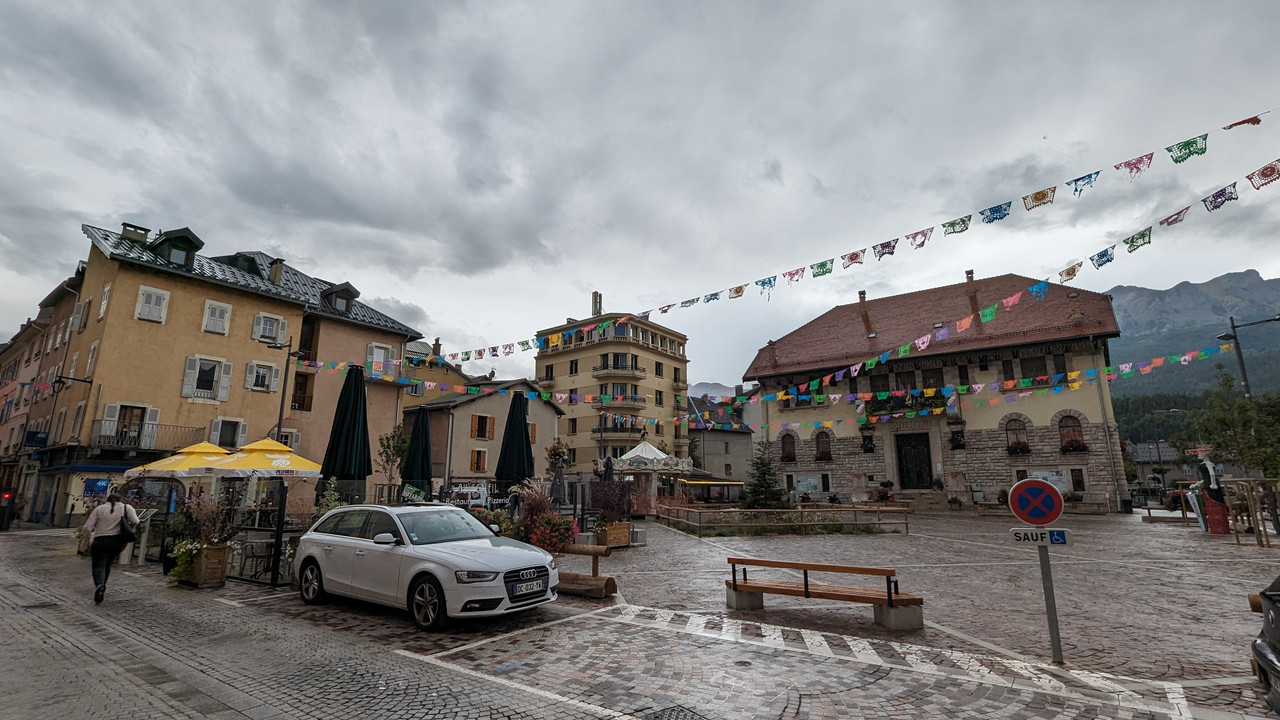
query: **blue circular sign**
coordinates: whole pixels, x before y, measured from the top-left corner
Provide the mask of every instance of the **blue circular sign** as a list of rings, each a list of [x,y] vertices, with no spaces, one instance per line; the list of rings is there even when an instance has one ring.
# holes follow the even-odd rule
[[[1009,494],[1009,508],[1018,519],[1032,525],[1046,525],[1058,520],[1063,510],[1063,501],[1059,490],[1049,482],[1036,478],[1031,478],[1015,483]]]

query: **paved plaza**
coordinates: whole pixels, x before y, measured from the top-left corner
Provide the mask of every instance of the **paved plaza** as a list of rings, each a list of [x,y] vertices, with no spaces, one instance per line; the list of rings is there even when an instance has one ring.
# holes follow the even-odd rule
[[[1249,643],[1261,625],[1245,599],[1280,574],[1280,549],[1262,549],[1177,524],[1142,524],[1137,516],[1067,516],[1059,525],[1074,530],[1075,545],[1051,551],[1066,664],[1052,666],[1036,552],[1010,546],[1012,519],[951,512],[913,515],[910,534],[699,539],[648,522],[648,546],[615,551],[600,567],[618,580],[620,595],[603,601],[572,598],[498,621],[459,622],[439,633],[417,632],[405,613],[347,600],[306,608],[292,591],[232,582],[218,591],[169,588],[155,566],[118,567],[103,605],[93,605],[87,559],[76,556],[70,530],[40,529],[0,534],[0,610],[10,621],[0,649],[0,718],[640,718],[648,720],[759,718],[1272,718],[1249,671]],[[925,597],[923,630],[890,634],[873,624],[871,607],[767,595],[764,610],[728,611],[725,606],[726,557],[736,556],[897,567],[901,590]],[[564,557],[563,569],[587,570],[589,557]]]

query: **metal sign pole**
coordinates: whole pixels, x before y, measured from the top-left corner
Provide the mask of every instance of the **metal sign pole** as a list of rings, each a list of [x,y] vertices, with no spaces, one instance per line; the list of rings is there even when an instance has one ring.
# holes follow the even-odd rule
[[[1055,597],[1048,550],[1048,546],[1040,545],[1038,549],[1040,567],[1050,635],[1053,663],[1060,664],[1064,663],[1059,631]]]

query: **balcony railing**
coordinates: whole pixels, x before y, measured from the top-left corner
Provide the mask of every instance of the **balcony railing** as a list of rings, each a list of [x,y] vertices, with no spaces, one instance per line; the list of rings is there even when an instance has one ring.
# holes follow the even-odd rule
[[[647,400],[643,396],[637,395],[612,395],[607,402],[603,396],[596,396],[592,403],[592,407],[597,409],[608,408],[644,408],[647,404]]]
[[[550,389],[555,387],[556,382],[554,377],[544,377],[536,379],[536,381],[540,388],[545,389]]]
[[[593,378],[615,377],[625,377],[635,379],[643,379],[646,374],[646,370],[642,366],[625,364],[615,364],[613,365],[597,366],[593,368],[592,375]]]
[[[674,379],[672,382],[673,390],[687,390],[689,386],[688,385],[687,381],[680,379]]]
[[[293,395],[291,399],[291,410],[307,412],[311,411],[312,407],[313,395]]]
[[[135,423],[111,420],[94,420],[89,444],[94,447],[129,449],[151,449],[170,450],[184,447],[201,441],[205,436],[206,428],[198,427],[167,425],[152,423]]]
[[[602,437],[622,437],[637,436],[645,429],[638,427],[597,427],[591,429],[591,434]]]

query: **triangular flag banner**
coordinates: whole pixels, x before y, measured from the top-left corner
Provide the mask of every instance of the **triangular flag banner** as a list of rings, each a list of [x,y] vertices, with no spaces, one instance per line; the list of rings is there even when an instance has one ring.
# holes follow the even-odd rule
[[[805,267],[802,267],[782,273],[783,277],[788,281],[788,284],[793,284],[804,278],[805,271]]]
[[[1116,246],[1113,245],[1090,257],[1090,260],[1096,269],[1100,269],[1104,265],[1114,260],[1114,250]]]
[[[841,256],[843,263],[843,268],[845,269],[849,268],[852,264],[862,264],[866,253],[866,249],[855,251]]]
[[[1129,173],[1130,182],[1140,176],[1150,165],[1155,153],[1148,153],[1148,154],[1123,162],[1114,166],[1116,170],[1127,169]]]
[[[1149,227],[1123,240],[1123,242],[1127,247],[1130,253],[1136,251],[1137,249],[1150,243],[1151,232],[1152,228]]]
[[[935,338],[938,342],[944,341],[950,337],[951,331],[950,327],[945,326],[939,329],[934,332]]]
[[[872,249],[878,261],[884,257],[884,256],[893,254],[898,240],[896,237],[895,239],[874,245]]]
[[[471,360],[471,351],[463,351],[461,354],[460,360],[464,362]]]
[[[1048,281],[1042,281],[1029,287],[1028,290],[1036,300],[1041,301],[1045,299],[1048,289]]]
[[[957,332],[964,332],[969,328],[973,320],[973,314],[956,321]]]
[[[675,303],[659,307],[660,313],[665,314],[671,309],[675,307]]]
[[[1083,261],[1081,261],[1059,272],[1061,284],[1074,279],[1083,265]]]
[[[972,215],[966,215],[966,216],[942,223],[945,235],[962,233],[969,229],[970,222]]]
[[[1085,188],[1093,186],[1095,180],[1099,175],[1101,171],[1096,171],[1092,173],[1073,180],[1067,181],[1066,184],[1072,187],[1074,195],[1078,197],[1081,195]]]
[[[1235,122],[1223,127],[1224,130],[1228,130],[1245,125],[1251,125],[1255,126],[1260,124],[1261,120],[1260,116],[1254,116],[1240,121]]]
[[[899,346],[897,355],[899,358],[908,356],[910,352],[911,348],[911,344],[910,343]]]
[[[721,290],[716,292],[705,295],[702,301],[705,303],[715,301],[720,299]]]
[[[922,248],[924,245],[930,238],[934,228],[930,226],[930,228],[913,233],[906,236],[913,248],[918,249]]]
[[[1202,201],[1209,212],[1215,211],[1230,201],[1238,199],[1236,187],[1236,182],[1233,183],[1214,193],[1210,196],[1202,199]]]
[[[680,308],[685,308],[690,307],[699,303],[700,299],[696,297],[695,298],[689,299],[680,303]]]
[[[745,289],[745,285],[735,286],[736,287],[729,288],[728,293],[728,299],[734,299],[739,298],[743,296]]]
[[[1019,292],[1011,296],[1005,298],[1001,301],[1005,308],[1006,309],[1010,309],[1019,302],[1023,291],[1019,291]]]
[[[979,212],[984,223],[993,223],[1008,217],[1011,209],[1011,201],[1000,205],[994,206]]]
[[[1050,204],[1053,202],[1056,190],[1056,186],[1054,186],[1022,197],[1025,209],[1029,211],[1037,207]]]
[[[830,259],[809,266],[811,270],[811,277],[814,278],[824,276],[829,274],[833,271],[834,259]]]
[[[1260,189],[1264,186],[1280,178],[1280,159],[1267,164],[1246,176],[1255,189]]]
[[[755,281],[755,284],[761,288],[761,294],[765,294],[769,290],[771,298],[771,290],[775,287],[777,275]]]
[[[929,345],[932,339],[932,335],[926,335],[919,338],[915,341],[915,345],[918,351],[922,351],[926,349]]]
[[[527,351],[531,349],[532,341],[522,340],[518,342],[522,351]]]
[[[1167,227],[1170,227],[1182,222],[1186,214],[1189,210],[1191,206],[1187,206],[1181,210],[1159,221],[1159,225]]]
[[[995,318],[998,305],[998,303],[992,305],[987,308],[980,310],[979,315],[982,322],[988,322]]]
[[[1197,137],[1181,142],[1166,148],[1175,164],[1179,164],[1196,155],[1204,155],[1207,151],[1207,133]]]

